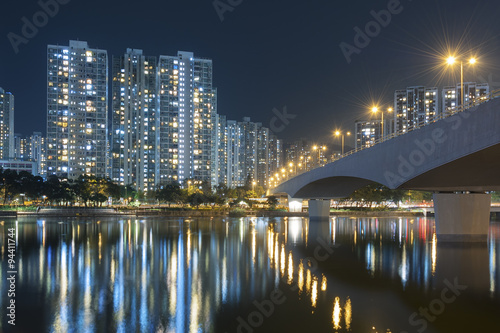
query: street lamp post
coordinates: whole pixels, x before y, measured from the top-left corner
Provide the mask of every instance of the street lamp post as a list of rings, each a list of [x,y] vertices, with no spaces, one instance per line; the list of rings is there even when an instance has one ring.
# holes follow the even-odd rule
[[[341,136],[341,155],[344,155],[344,150],[345,136],[344,134],[337,130],[335,133],[336,136]],[[346,135],[350,136],[350,132],[347,132]]]
[[[326,146],[319,146],[315,145],[312,147],[313,151],[317,151],[317,164],[319,168],[321,165],[321,153],[322,149],[324,151],[328,150]]]
[[[461,102],[462,110],[464,107],[464,77],[463,60],[460,60],[461,83]],[[449,56],[447,60],[448,65],[452,65],[457,61],[456,57],[452,56]],[[468,60],[470,65],[473,65],[478,61],[473,57]]]
[[[384,137],[384,114],[382,110],[381,111],[381,141],[383,141]],[[375,115],[379,110],[378,107],[374,106],[372,109],[372,111]]]

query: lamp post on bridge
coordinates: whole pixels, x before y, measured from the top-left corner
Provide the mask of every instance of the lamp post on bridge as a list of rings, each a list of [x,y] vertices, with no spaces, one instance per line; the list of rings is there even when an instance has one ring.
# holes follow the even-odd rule
[[[463,60],[460,60],[460,64],[461,82],[461,102],[462,110],[464,107],[464,71]],[[457,60],[455,56],[449,56],[447,59],[447,64],[449,65],[453,65],[455,64]],[[476,64],[477,60],[473,57],[471,57],[468,61],[469,64],[472,65]]]
[[[327,147],[323,145],[324,146],[319,146],[315,145],[311,148],[316,152],[317,150],[317,161],[318,167],[321,167],[321,151],[326,151]]]
[[[373,114],[374,113],[375,114],[379,111],[380,111],[381,115],[381,141],[384,141],[384,133],[385,135],[384,126],[384,111],[379,109],[378,106],[373,106],[371,110]],[[393,108],[389,107],[387,110],[387,112],[391,113],[393,110]]]
[[[346,134],[343,133],[338,130],[335,132],[335,136],[339,137],[340,135],[341,137],[341,155],[344,155],[344,147],[345,139],[345,135],[349,136],[351,134],[350,132],[346,132]]]

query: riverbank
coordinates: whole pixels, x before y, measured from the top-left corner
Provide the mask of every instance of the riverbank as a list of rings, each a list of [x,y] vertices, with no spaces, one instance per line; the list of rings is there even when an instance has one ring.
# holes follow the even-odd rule
[[[4,210],[0,210],[0,217],[34,216],[45,217],[101,217],[124,216],[147,217],[204,217],[231,216],[231,209],[129,209],[101,208],[42,208],[35,211],[26,211]],[[391,211],[369,210],[363,211],[357,210],[350,211],[348,210],[330,211],[330,216],[357,217],[414,217],[425,216],[421,211]],[[274,210],[248,210],[244,211],[238,211],[239,215],[234,217],[308,217],[308,212],[293,212]]]

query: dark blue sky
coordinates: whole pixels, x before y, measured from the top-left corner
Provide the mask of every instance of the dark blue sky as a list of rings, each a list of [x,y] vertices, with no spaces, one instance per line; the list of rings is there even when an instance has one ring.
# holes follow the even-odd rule
[[[0,14],[0,86],[16,96],[16,118],[15,131],[27,135],[34,131],[46,131],[46,44],[67,45],[70,39],[86,40],[91,47],[106,49],[109,56],[122,54],[126,48],[139,48],[149,55],[175,55],[178,50],[193,51],[196,56],[214,59],[214,83],[219,92],[218,112],[236,121],[247,115],[269,127],[274,114],[273,107],[282,110],[286,105],[288,113],[297,116],[277,135],[288,140],[301,137],[327,140],[336,127],[353,131],[355,119],[368,117],[368,107],[376,100],[382,105],[391,103],[394,90],[412,85],[443,86],[459,80],[459,69],[451,71],[441,66],[439,55],[445,55],[449,49],[463,53],[473,49],[479,57],[479,65],[473,70],[466,67],[466,81],[489,81],[496,89],[500,88],[500,52],[499,33],[500,4],[496,1],[426,0],[396,0],[308,1],[294,1],[220,0],[225,4],[238,4],[223,14],[224,20],[220,20],[211,0],[154,1],[102,0],[64,0],[57,13],[15,52],[8,38],[10,32],[22,36],[23,16],[31,20],[42,8],[35,0],[18,0],[3,2]],[[370,11],[380,12],[389,8],[394,12],[385,27],[370,24],[372,37],[367,45],[361,45],[348,63],[339,45],[343,42],[354,46],[355,27],[365,30],[367,24],[375,19]]]

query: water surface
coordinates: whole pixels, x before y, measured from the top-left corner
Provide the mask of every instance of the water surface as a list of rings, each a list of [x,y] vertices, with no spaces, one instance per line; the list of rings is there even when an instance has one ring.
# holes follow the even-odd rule
[[[132,220],[104,219],[36,219],[4,220],[0,225],[2,257],[0,313],[2,317],[0,331],[11,332],[363,332],[499,332],[500,296],[500,222],[491,222],[488,242],[481,244],[450,244],[437,242],[432,218],[336,218],[323,222],[310,221],[306,218],[174,218]],[[8,286],[6,241],[8,228],[17,228],[16,327],[7,324]]]

